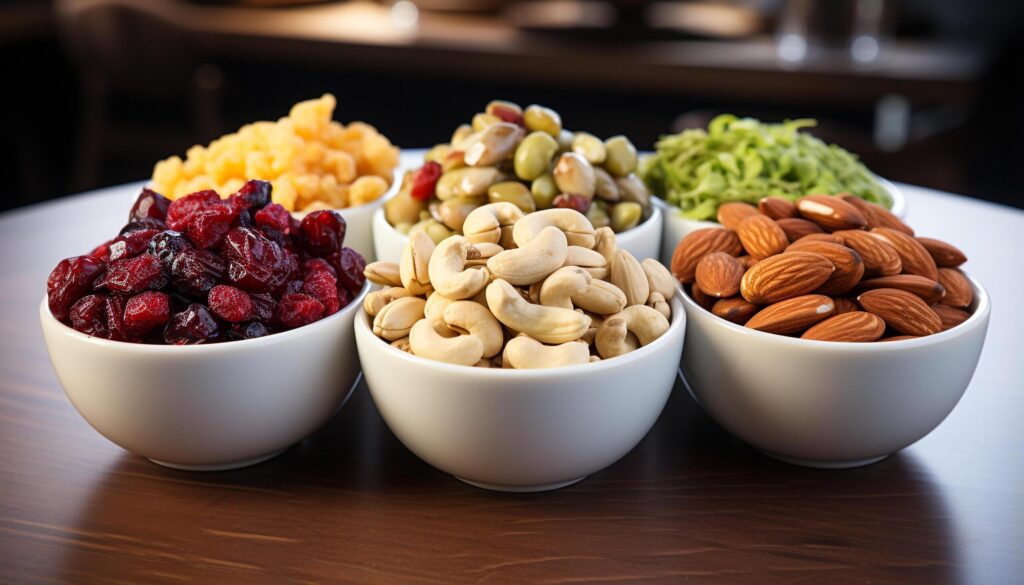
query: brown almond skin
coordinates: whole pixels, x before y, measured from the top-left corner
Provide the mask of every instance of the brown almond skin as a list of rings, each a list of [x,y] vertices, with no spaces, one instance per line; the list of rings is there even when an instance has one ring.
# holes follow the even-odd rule
[[[736,258],[743,266],[745,270],[749,269],[756,264],[760,260],[749,255],[743,255]]]
[[[881,288],[865,292],[857,297],[857,301],[865,310],[882,318],[888,326],[902,334],[909,335],[923,336],[939,333],[942,329],[941,319],[921,298],[914,294],[902,290],[890,288]]]
[[[897,230],[910,236],[914,236],[914,230],[911,228],[886,208],[874,203],[869,202],[852,195],[844,195],[843,200],[856,206],[860,209],[868,209],[872,219],[868,227],[872,229],[876,227],[884,227]],[[859,201],[860,205],[856,204],[854,200]]]
[[[835,266],[835,270],[826,282],[814,292],[831,296],[841,295],[853,289],[860,281],[864,273],[864,265],[859,254],[850,248],[838,244],[804,238],[790,245],[787,251],[804,251],[818,254],[824,256]]]
[[[722,299],[715,303],[711,310],[712,313],[719,317],[742,326],[762,308],[760,306],[750,303],[741,297],[734,297]]]
[[[857,302],[847,297],[840,296],[833,299],[835,306],[835,314],[837,315],[857,311],[861,311],[861,308]]]
[[[818,233],[824,233],[823,229],[813,222],[800,218],[783,218],[776,221],[786,234],[789,241],[794,242],[808,235]]]
[[[905,274],[863,280],[856,289],[858,293],[881,288],[893,288],[906,291],[919,296],[925,303],[930,304],[939,302],[946,296],[946,289],[938,282],[920,276]]]
[[[902,263],[899,255],[893,246],[883,239],[876,237],[865,231],[855,230],[844,230],[831,234],[843,237],[846,245],[859,253],[865,266],[865,274],[873,276],[887,276],[899,274],[902,270]]]
[[[735,231],[748,254],[758,259],[762,259],[784,252],[789,242],[785,232],[772,218],[758,214],[742,219]]]
[[[844,342],[874,342],[881,338],[885,331],[886,326],[884,321],[876,315],[862,311],[854,311],[835,315],[813,326],[804,333],[800,338],[823,341]]]
[[[732,230],[736,230],[739,224],[748,217],[759,214],[758,208],[750,204],[743,202],[729,202],[719,205],[717,211],[717,220],[724,228]]]
[[[698,263],[695,272],[696,285],[707,295],[720,298],[731,297],[739,293],[741,280],[745,270],[742,264],[734,257],[724,252],[714,252],[704,256]]]
[[[869,233],[884,240],[895,249],[900,258],[903,272],[909,274],[923,276],[932,280],[938,280],[937,266],[931,256],[921,243],[911,236],[892,228],[873,228]]]
[[[948,267],[950,268],[959,266],[967,261],[966,255],[960,250],[954,246],[941,240],[925,237],[916,237],[917,241],[928,251],[938,267]]]
[[[796,206],[792,201],[778,196],[771,196],[761,198],[758,204],[758,208],[761,213],[772,219],[777,220],[787,218],[794,218],[798,217]]]
[[[945,289],[946,293],[942,300],[942,304],[957,308],[967,308],[973,301],[973,290],[966,276],[956,268],[948,268],[944,267],[938,269],[939,282]]]
[[[674,251],[671,263],[671,270],[674,276],[683,284],[692,284],[695,279],[696,265],[704,255],[714,252],[722,251],[734,256],[738,256],[743,253],[742,246],[735,232],[720,228],[704,228],[690,233],[681,239]]]
[[[706,294],[700,289],[698,285],[693,284],[690,289],[690,293],[691,297],[695,302],[706,310],[710,311],[713,306],[719,299]]]
[[[794,244],[812,241],[826,242],[841,245],[845,245],[845,241],[842,237],[838,236],[838,232],[834,233],[819,233],[809,234],[801,238],[797,242],[793,242]]]
[[[867,221],[857,208],[838,197],[828,195],[815,194],[802,197],[797,200],[796,205],[801,217],[818,224],[827,231],[833,231],[851,229],[864,229],[867,225]]]
[[[755,304],[770,304],[807,294],[815,290],[823,284],[836,269],[830,260],[820,255],[807,252],[786,252],[760,261],[745,273],[741,281],[741,294],[748,301]]]
[[[882,227],[874,210],[872,205],[863,199],[854,195],[847,193],[842,193],[838,196],[846,202],[859,210],[866,220],[866,228],[870,229],[876,227]]]
[[[950,329],[964,322],[970,317],[970,313],[961,309],[956,308],[941,304],[935,304],[930,307],[939,317],[941,322],[943,331]]]
[[[816,323],[832,316],[834,312],[834,303],[831,298],[823,295],[805,295],[788,299],[768,306],[756,314],[746,323],[746,327],[765,332],[783,335],[789,335],[799,333],[807,329]]]

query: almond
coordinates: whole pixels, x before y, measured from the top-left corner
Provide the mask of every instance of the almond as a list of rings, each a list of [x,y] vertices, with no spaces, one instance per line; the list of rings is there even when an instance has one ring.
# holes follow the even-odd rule
[[[743,265],[734,257],[724,252],[714,252],[704,256],[698,263],[695,272],[696,283],[700,290],[708,295],[721,298],[735,296],[739,292],[741,280],[745,271]]]
[[[837,315],[861,310],[861,308],[856,301],[847,297],[835,297],[834,299],[835,307],[835,314]]]
[[[795,204],[790,200],[777,196],[768,196],[759,200],[758,207],[761,213],[772,219],[777,220],[785,218],[794,218],[798,217],[798,213]]]
[[[942,326],[943,331],[950,329],[964,322],[970,317],[970,313],[960,309],[941,304],[936,304],[931,306],[932,310],[939,316]]]
[[[859,210],[866,220],[866,228],[882,227],[871,205],[863,199],[854,195],[847,193],[840,193],[839,197],[846,202]]]
[[[742,246],[735,232],[720,228],[704,228],[690,233],[681,239],[674,251],[671,263],[672,272],[682,284],[694,283],[696,266],[702,257],[709,253],[720,251],[726,252],[733,256],[738,256],[743,253]]]
[[[776,221],[785,232],[789,241],[794,242],[801,238],[814,233],[824,233],[823,229],[813,222],[799,218],[783,218]]]
[[[831,316],[834,311],[834,303],[831,298],[823,295],[804,295],[775,303],[763,309],[746,322],[746,327],[765,332],[785,335],[798,333],[805,330],[816,323]]]
[[[690,288],[691,297],[695,302],[706,310],[710,311],[713,306],[718,300],[718,298],[708,295],[701,290],[698,285],[694,284]]]
[[[966,262],[967,258],[963,252],[954,246],[944,241],[932,238],[922,237],[916,237],[917,241],[929,252],[938,267],[956,267]]]
[[[872,228],[879,227],[885,227],[899,231],[911,236],[915,235],[913,230],[887,209],[879,205],[862,199],[852,195],[844,195],[841,199],[857,207],[863,213],[865,209],[871,217],[868,227]]]
[[[745,270],[747,270],[756,264],[759,260],[749,255],[738,256],[737,260],[743,265]]]
[[[762,308],[760,306],[750,303],[741,297],[734,297],[719,300],[712,308],[711,312],[721,318],[740,325],[744,324]]]
[[[877,275],[887,276],[899,274],[902,270],[902,265],[899,254],[886,240],[870,235],[867,231],[853,230],[844,230],[831,234],[841,236],[844,240],[846,245],[859,253],[865,266],[865,273],[872,276]]]
[[[763,259],[783,252],[789,243],[785,231],[773,220],[766,216],[758,214],[743,219],[736,228],[736,232],[743,246],[748,253],[758,259]]]
[[[872,342],[881,338],[885,331],[886,326],[884,321],[876,315],[862,311],[854,311],[833,316],[813,326],[804,333],[800,338],[823,341],[846,342]]]
[[[885,227],[872,229],[869,233],[884,240],[895,249],[900,258],[903,272],[909,274],[923,276],[932,280],[938,280],[937,266],[931,256],[921,243],[914,238],[900,231]]]
[[[850,248],[837,244],[823,241],[809,240],[805,238],[790,245],[787,251],[801,251],[815,253],[825,257],[834,265],[835,270],[822,286],[818,288],[815,292],[832,296],[844,294],[852,289],[859,283],[864,273],[864,265],[859,254]]]
[[[973,290],[966,276],[956,268],[947,268],[943,267],[938,269],[939,282],[945,289],[946,293],[941,302],[946,305],[958,308],[966,308],[973,302]]]
[[[860,229],[866,227],[867,221],[857,208],[838,197],[827,195],[814,194],[802,197],[797,200],[796,205],[801,216],[806,219],[818,224],[826,230],[831,231],[850,229]]]
[[[837,235],[837,233],[811,233],[799,239],[798,242],[816,241],[827,242],[845,246],[845,241],[842,237]]]
[[[925,336],[940,332],[942,326],[940,317],[918,296],[906,291],[890,288],[882,288],[867,291],[858,296],[857,300],[865,310],[881,317],[888,326],[905,335]]]
[[[760,261],[745,273],[741,281],[741,293],[747,301],[757,304],[769,304],[810,293],[823,284],[831,275],[835,269],[831,261],[821,255],[805,252],[786,252]]]
[[[881,288],[890,288],[902,290],[916,295],[929,305],[941,301],[946,294],[945,288],[938,282],[916,275],[902,274],[864,280],[856,287],[858,293]]]
[[[758,208],[750,204],[742,202],[728,202],[720,205],[717,210],[717,220],[724,228],[732,230],[736,230],[740,222],[749,217],[754,215],[758,215]]]

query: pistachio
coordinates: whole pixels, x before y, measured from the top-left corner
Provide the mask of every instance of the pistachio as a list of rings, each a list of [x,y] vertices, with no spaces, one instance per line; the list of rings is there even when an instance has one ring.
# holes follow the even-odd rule
[[[535,104],[527,107],[523,115],[523,120],[526,128],[532,131],[539,131],[544,132],[554,137],[558,137],[562,129],[562,124],[560,115],[554,110]]]
[[[572,151],[580,155],[593,165],[599,165],[605,162],[606,156],[606,149],[604,143],[597,137],[585,132],[577,132],[574,136],[572,143]]]
[[[622,135],[618,135],[605,140],[606,158],[603,166],[612,174],[619,177],[623,177],[635,171],[637,166],[638,158],[636,149],[629,139]]]
[[[517,177],[523,180],[532,181],[546,172],[558,149],[558,142],[548,134],[543,132],[533,132],[521,140],[514,154],[514,167]]]
[[[435,189],[437,197],[442,201],[458,197],[480,197],[485,195],[489,186],[500,181],[504,175],[496,167],[467,167],[446,172],[442,174],[437,183]]]

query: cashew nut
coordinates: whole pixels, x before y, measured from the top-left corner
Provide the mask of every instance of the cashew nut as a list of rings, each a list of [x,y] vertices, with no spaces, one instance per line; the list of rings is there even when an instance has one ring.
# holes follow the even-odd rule
[[[474,243],[472,248],[476,250],[476,254],[471,254],[467,256],[466,267],[472,267],[485,266],[488,259],[505,250],[500,245],[487,242]]]
[[[391,342],[390,345],[395,348],[408,353],[411,353],[408,337],[404,337]]]
[[[556,228],[548,226],[536,237],[518,248],[504,251],[490,258],[486,264],[493,276],[517,285],[529,285],[545,278],[563,265],[568,252],[566,238],[563,232]]]
[[[590,352],[587,344],[576,341],[572,341],[556,345],[545,345],[538,341],[527,336],[519,336],[507,342],[503,355],[503,362],[516,369],[536,369],[585,364],[590,361]]]
[[[516,222],[513,228],[513,238],[518,247],[523,247],[540,234],[545,228],[553,226],[563,231],[569,244],[593,249],[595,242],[595,230],[589,220],[582,214],[572,209],[564,208],[551,208],[531,213]]]
[[[620,249],[613,256],[610,266],[610,281],[626,295],[627,306],[642,305],[646,302],[650,294],[650,286],[646,274],[638,261],[628,251]]]
[[[401,287],[391,287],[368,293],[364,299],[364,308],[369,316],[374,317],[379,313],[382,308],[396,299],[405,297],[412,296],[412,293],[406,289]]]
[[[364,270],[364,274],[368,280],[376,284],[387,286],[398,287],[402,286],[402,283],[398,264],[393,262],[376,261],[367,265]]]
[[[615,253],[618,249],[615,233],[610,227],[605,226],[595,230],[595,244],[593,249],[602,255],[606,260],[609,265]]]
[[[459,335],[448,338],[440,335],[427,319],[422,319],[414,324],[409,333],[409,341],[412,354],[422,357],[454,364],[471,366],[477,363],[483,356],[483,343],[479,338],[473,335]]]
[[[565,266],[578,266],[584,268],[594,279],[603,279],[607,277],[609,272],[609,263],[601,254],[593,250],[579,246],[569,246]]]
[[[525,215],[520,208],[509,202],[499,202],[481,206],[469,213],[463,225],[463,234],[473,244],[483,243],[500,244],[507,249],[512,240],[508,235],[513,225]]]
[[[443,323],[443,315],[445,310],[454,300],[436,292],[429,296],[426,300],[424,308],[424,316],[429,320],[435,323]]]
[[[469,335],[478,338],[482,344],[482,354],[483,358],[489,358],[499,353],[504,341],[504,334],[500,324],[487,307],[472,301],[455,301],[446,307],[443,314],[443,320],[449,328],[463,334],[463,336]]]
[[[540,304],[547,306],[574,309],[572,299],[575,295],[582,295],[587,289],[592,279],[589,273],[577,266],[566,266],[557,270],[544,280],[539,291]]]
[[[376,314],[373,324],[373,333],[387,340],[393,341],[409,335],[410,330],[416,322],[423,319],[425,302],[422,298],[410,296],[400,298],[386,305]]]
[[[498,279],[488,285],[486,295],[489,308],[497,319],[512,330],[524,333],[542,342],[549,343],[562,343],[578,339],[585,334],[591,320],[585,315],[569,309],[530,304],[508,281]]]
[[[430,283],[428,269],[430,257],[434,251],[435,245],[429,235],[421,231],[409,233],[409,242],[402,252],[399,265],[399,272],[402,285],[412,293],[418,295],[428,292]]]
[[[641,266],[648,280],[650,291],[660,293],[665,301],[671,299],[675,294],[677,282],[668,269],[655,259],[647,258],[641,262]]]
[[[571,300],[576,307],[600,315],[611,315],[624,309],[627,304],[626,294],[615,285],[603,280],[593,279],[582,294],[574,295]]]
[[[459,236],[451,236],[437,245],[430,257],[428,266],[429,282],[436,292],[454,300],[470,298],[484,289],[490,280],[490,273],[487,268],[477,269],[465,267],[467,256],[471,250],[476,251],[466,238]]]
[[[664,296],[660,293],[655,291],[651,293],[646,303],[646,306],[653,308],[663,315],[667,319],[671,319],[671,308]]]
[[[595,340],[595,344],[599,354],[605,359],[623,354],[636,349],[627,335],[634,334],[636,342],[640,347],[645,346],[664,334],[669,329],[669,322],[666,317],[653,308],[643,305],[632,305],[620,312],[607,318],[598,330]]]

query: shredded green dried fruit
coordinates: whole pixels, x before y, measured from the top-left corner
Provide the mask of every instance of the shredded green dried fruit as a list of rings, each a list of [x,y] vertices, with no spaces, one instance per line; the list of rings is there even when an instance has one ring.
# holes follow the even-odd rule
[[[730,113],[713,118],[706,129],[690,129],[674,135],[664,136],[656,143],[656,153],[642,162],[640,173],[651,191],[680,209],[685,217],[698,220],[714,219],[720,204],[733,201],[755,203],[764,196],[779,196],[792,200],[804,195],[850,193],[888,208],[893,204],[890,195],[855,155],[836,145],[827,143],[799,129],[816,126],[814,119],[788,120],[780,124],[767,124],[751,118],[738,118]]]

